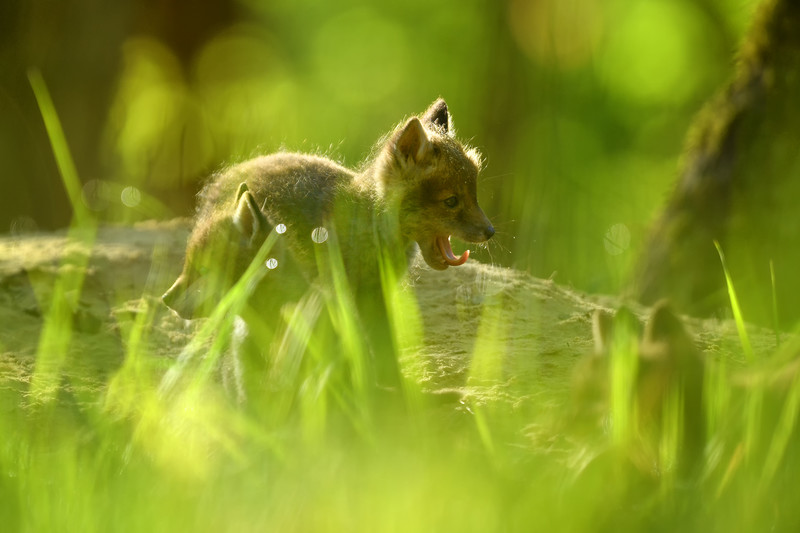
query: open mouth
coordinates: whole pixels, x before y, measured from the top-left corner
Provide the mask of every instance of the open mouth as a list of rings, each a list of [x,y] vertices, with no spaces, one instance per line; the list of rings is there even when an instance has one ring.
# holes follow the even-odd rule
[[[463,254],[459,257],[455,256],[450,244],[450,236],[445,237],[436,237],[435,239],[436,245],[440,252],[445,263],[451,266],[459,266],[465,264],[469,256],[469,250],[465,250]]]

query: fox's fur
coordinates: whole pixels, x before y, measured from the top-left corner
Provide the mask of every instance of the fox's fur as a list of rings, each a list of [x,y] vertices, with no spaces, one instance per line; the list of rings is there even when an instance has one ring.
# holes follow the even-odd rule
[[[406,253],[416,242],[425,261],[432,269],[443,270],[466,259],[453,257],[448,238],[453,235],[467,242],[483,242],[493,235],[494,229],[478,205],[476,186],[482,160],[477,151],[465,147],[454,138],[450,116],[445,102],[439,98],[422,116],[410,118],[390,134],[375,158],[367,163],[361,172],[355,172],[323,157],[296,153],[278,153],[253,159],[235,166],[217,176],[202,192],[195,229],[190,236],[184,271],[163,297],[165,303],[185,318],[204,316],[218,299],[204,279],[211,275],[224,278],[216,283],[218,292],[228,290],[242,273],[269,232],[280,224],[286,228],[277,249],[311,282],[317,276],[312,232],[317,228],[335,231],[347,272],[354,288],[378,281],[378,247],[386,247]],[[207,261],[200,258],[211,250],[212,255]]]
[[[436,100],[421,116],[413,116],[391,131],[360,171],[351,170],[327,158],[314,155],[281,152],[243,162],[217,175],[201,193],[196,224],[190,237],[183,272],[162,298],[165,304],[186,319],[206,316],[242,275],[271,231],[279,234],[270,255],[272,268],[264,275],[250,297],[249,307],[259,316],[273,315],[284,301],[298,301],[309,285],[321,282],[317,253],[327,246],[337,245],[350,286],[364,315],[382,312],[381,266],[388,263],[395,273],[403,273],[417,245],[426,264],[439,271],[466,262],[469,251],[456,258],[449,243],[451,234],[466,242],[480,243],[492,237],[494,229],[477,202],[477,177],[482,165],[479,153],[455,140],[450,114],[444,100]]]

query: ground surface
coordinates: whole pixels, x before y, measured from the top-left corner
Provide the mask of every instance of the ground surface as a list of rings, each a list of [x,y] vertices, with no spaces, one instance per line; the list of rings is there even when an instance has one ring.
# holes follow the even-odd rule
[[[75,288],[68,296],[73,330],[63,367],[63,387],[77,393],[103,390],[109,376],[122,365],[129,329],[145,307],[155,313],[148,337],[150,353],[163,356],[165,369],[176,358],[198,325],[179,319],[161,304],[157,297],[169,287],[181,269],[186,238],[190,227],[186,219],[124,227],[101,227],[92,246],[69,241],[65,232],[0,238],[0,386],[26,389],[32,375],[43,326],[57,282],[76,267],[63,260],[89,254],[88,269],[77,299]],[[575,360],[592,350],[591,313],[598,307],[612,309],[620,303],[612,297],[589,296],[549,281],[532,278],[524,273],[472,262],[440,273],[418,265],[410,269],[409,288],[417,293],[424,330],[424,346],[405,356],[407,368],[428,392],[457,392],[476,402],[506,402],[516,407],[531,402],[565,401]],[[731,321],[687,320],[688,324],[705,356],[740,361],[742,357],[735,327]],[[770,353],[776,344],[772,333],[753,329],[750,337],[756,353]],[[491,362],[491,372],[482,372],[472,357]],[[633,307],[644,316],[647,310]]]
[[[792,495],[796,480],[793,447],[793,420],[763,415],[763,446],[744,462],[740,452],[761,433],[753,422],[762,402],[760,394],[723,394],[718,412],[725,416],[706,453],[709,481],[698,480],[688,490],[674,483],[674,468],[655,469],[636,439],[626,448],[611,445],[606,406],[593,399],[576,404],[572,390],[576,365],[593,349],[591,317],[596,308],[615,309],[620,303],[613,297],[589,295],[520,272],[473,262],[440,273],[414,265],[402,289],[419,302],[419,322],[403,315],[401,322],[418,332],[401,349],[401,366],[425,395],[408,394],[401,410],[390,400],[381,411],[360,396],[333,409],[335,394],[354,392],[347,386],[319,395],[328,366],[313,366],[294,387],[267,391],[266,417],[238,405],[214,379],[187,379],[191,386],[181,389],[173,377],[201,375],[188,370],[214,370],[210,339],[197,344],[210,320],[184,321],[158,300],[180,272],[190,221],[177,220],[126,227],[107,227],[74,237],[61,233],[0,237],[0,435],[12,435],[0,445],[0,521],[8,531],[94,530],[165,531],[477,531],[545,529],[549,531],[692,530],[766,530],[797,531]],[[703,355],[734,369],[744,360],[733,321],[684,319]],[[750,341],[756,355],[772,355],[776,341],[772,333],[750,328]],[[773,482],[760,499],[752,496],[760,478]],[[795,387],[788,413],[793,416],[800,394]],[[649,310],[632,306],[644,318]]]

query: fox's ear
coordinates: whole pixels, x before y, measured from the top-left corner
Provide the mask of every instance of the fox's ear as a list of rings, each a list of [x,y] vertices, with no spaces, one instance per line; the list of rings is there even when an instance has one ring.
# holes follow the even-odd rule
[[[269,225],[263,213],[259,208],[254,198],[247,188],[246,184],[242,183],[239,188],[236,207],[233,218],[233,222],[235,226],[242,234],[246,238],[251,240],[257,235],[264,232]]]
[[[395,157],[402,163],[410,162],[419,163],[424,160],[431,149],[431,144],[428,138],[425,130],[418,118],[412,116],[407,122],[400,132],[396,134],[393,144]]]
[[[451,119],[446,102],[441,98],[439,98],[427,109],[422,118],[423,123],[428,123],[433,125],[447,133],[451,132],[452,126]]]
[[[249,190],[248,186],[247,186],[246,182],[241,182],[239,186],[236,195],[236,201],[237,205],[242,195]]]

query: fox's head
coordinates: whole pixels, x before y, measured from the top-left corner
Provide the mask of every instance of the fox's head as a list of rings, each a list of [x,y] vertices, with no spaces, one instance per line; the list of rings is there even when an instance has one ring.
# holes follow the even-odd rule
[[[451,118],[445,100],[437,99],[421,117],[412,117],[390,135],[377,160],[376,184],[382,199],[398,207],[400,230],[403,236],[418,243],[426,264],[439,271],[465,263],[469,254],[468,249],[459,257],[454,256],[449,240],[451,235],[468,242],[481,243],[494,236],[494,228],[479,206],[477,198],[477,179],[481,166],[481,158],[477,150],[466,148],[454,138]]]
[[[233,210],[215,214],[204,220],[200,220],[188,243],[183,271],[172,286],[162,297],[162,301],[182,318],[190,319],[208,316],[221,299],[233,286],[246,270],[271,229],[266,219],[246,185],[242,183],[239,187]]]

